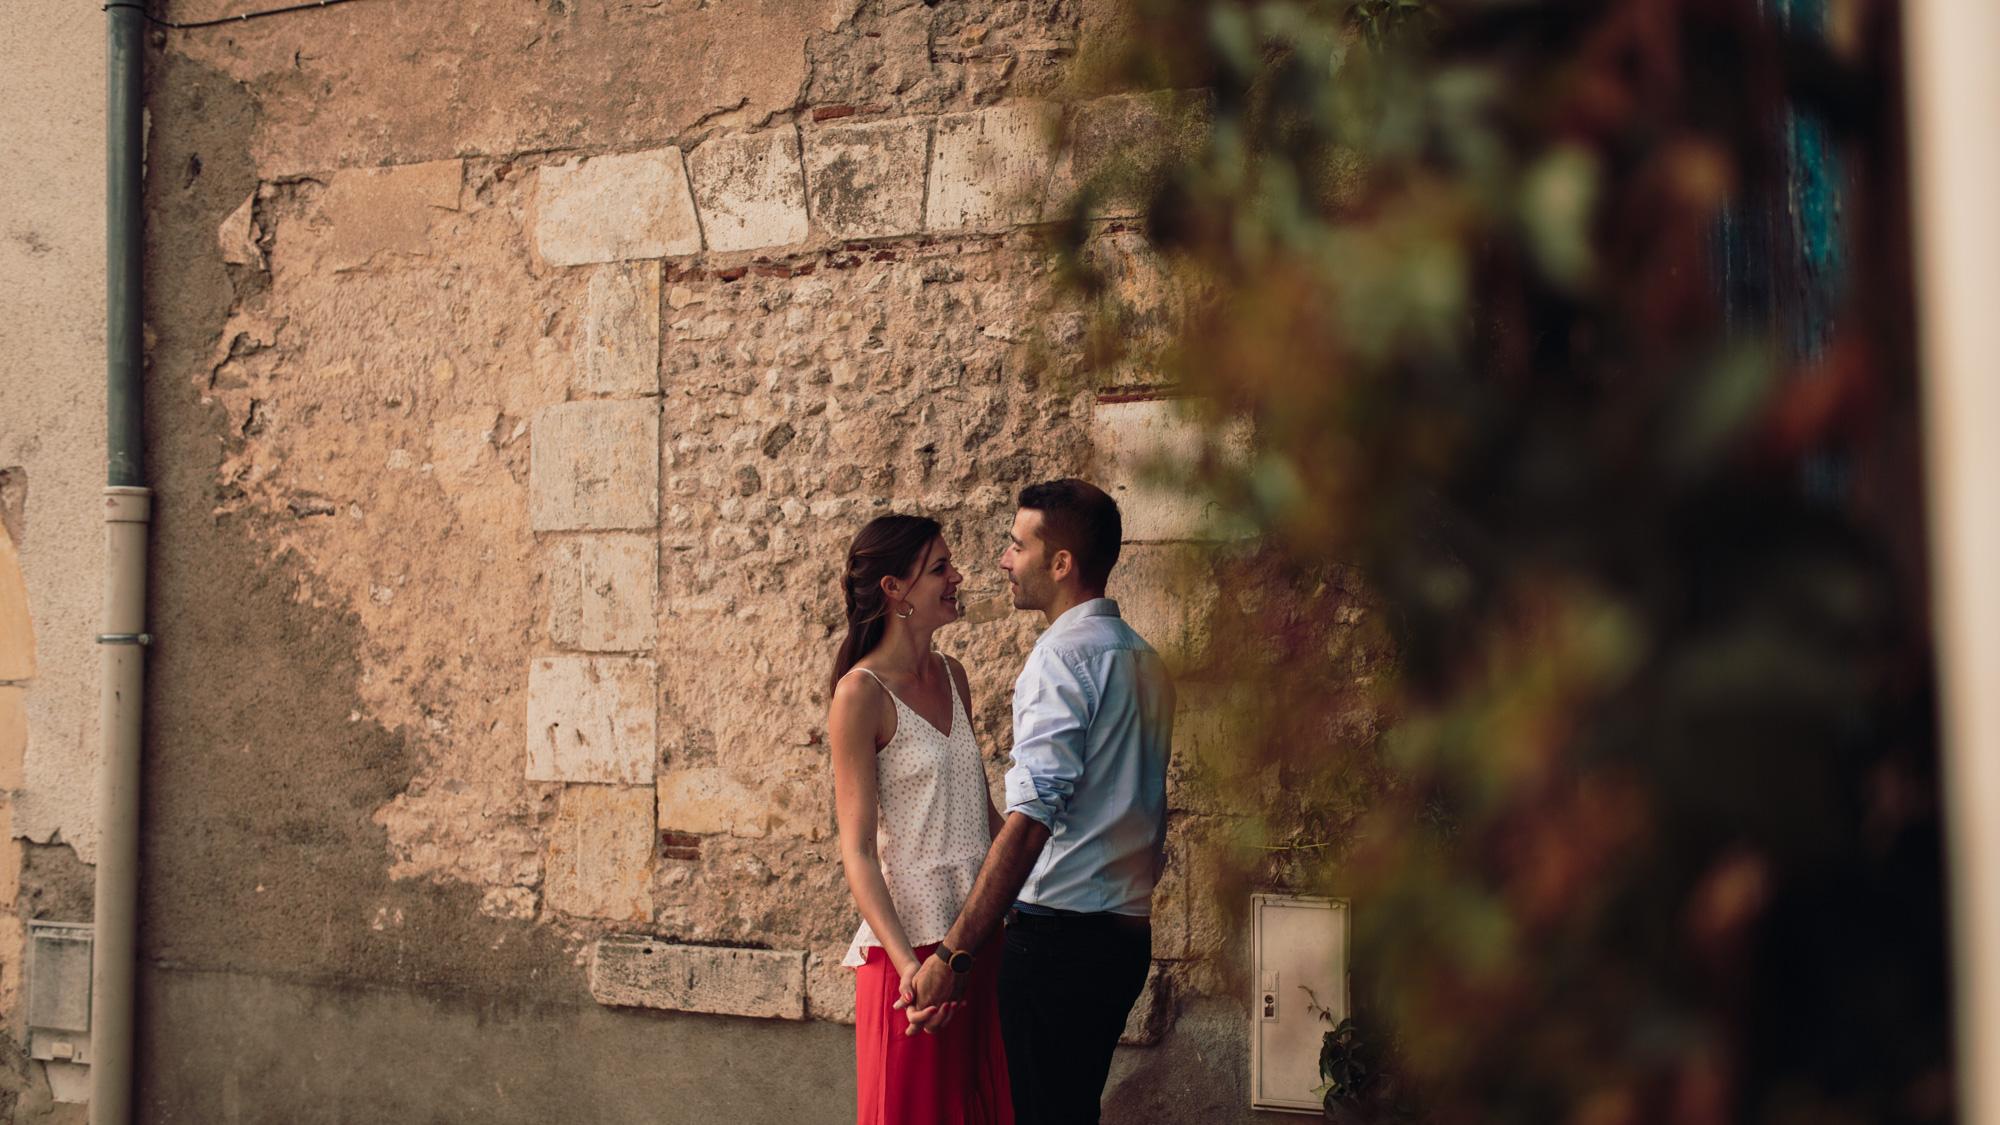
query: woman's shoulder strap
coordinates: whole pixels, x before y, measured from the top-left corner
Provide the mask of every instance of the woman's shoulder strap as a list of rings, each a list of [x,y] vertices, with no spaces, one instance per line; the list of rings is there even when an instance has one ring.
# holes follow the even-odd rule
[[[856,664],[851,671],[862,673],[875,682],[880,689],[894,702],[901,702],[894,691],[872,670]]]
[[[967,673],[967,684],[962,692],[960,688],[957,669],[962,670],[962,666],[957,661],[941,651],[938,653],[954,698],[960,700],[969,712],[969,673]]]

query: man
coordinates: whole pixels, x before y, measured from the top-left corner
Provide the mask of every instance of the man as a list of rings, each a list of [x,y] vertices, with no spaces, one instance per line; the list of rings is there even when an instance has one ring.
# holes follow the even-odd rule
[[[1049,624],[1028,657],[1015,688],[1013,766],[1006,776],[1006,817],[965,905],[937,951],[908,986],[910,1031],[936,1031],[950,1021],[952,999],[974,956],[992,956],[988,943],[1006,915],[1000,982],[1000,1012],[1017,1121],[1025,1125],[1096,1123],[1111,1056],[1150,965],[1150,899],[1163,859],[1173,691],[1160,657],[1123,619],[1104,591],[1121,546],[1122,525],[1116,502],[1088,482],[1068,478],[1023,489],[1003,560],[1015,608],[1039,610]]]

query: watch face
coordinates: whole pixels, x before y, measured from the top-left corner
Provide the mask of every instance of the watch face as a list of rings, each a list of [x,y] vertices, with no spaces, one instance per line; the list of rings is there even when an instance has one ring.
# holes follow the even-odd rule
[[[964,952],[958,952],[950,960],[950,965],[954,972],[961,973],[966,973],[971,970],[973,960],[971,954]]]

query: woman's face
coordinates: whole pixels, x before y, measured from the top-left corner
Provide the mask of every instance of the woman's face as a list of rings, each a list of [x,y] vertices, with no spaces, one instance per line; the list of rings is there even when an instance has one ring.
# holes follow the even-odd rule
[[[917,569],[903,580],[900,597],[892,596],[892,613],[902,613],[907,606],[912,614],[903,620],[913,628],[930,629],[959,620],[962,612],[956,596],[963,577],[953,564],[947,543],[939,536],[920,557]]]

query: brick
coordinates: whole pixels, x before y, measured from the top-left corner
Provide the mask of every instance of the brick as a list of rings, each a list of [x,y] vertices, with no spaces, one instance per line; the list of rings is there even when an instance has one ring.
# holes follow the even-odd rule
[[[938,117],[927,178],[926,228],[935,231],[992,230],[1039,221],[1045,188],[1054,160],[1058,110],[1043,103],[1030,103]]]
[[[925,164],[931,138],[928,118],[907,118],[813,129],[805,134],[805,164],[812,220],[823,233],[837,239],[884,238],[918,233],[923,227]]]
[[[1154,962],[1150,968],[1141,993],[1130,1011],[1119,1042],[1128,1046],[1150,1046],[1159,1042],[1171,1028],[1175,1017],[1173,980],[1160,963]]]
[[[1187,485],[1202,446],[1203,431],[1200,422],[1183,414],[1178,400],[1159,398],[1136,401],[1098,402],[1092,411],[1091,430],[1096,481],[1120,504],[1125,542],[1160,542],[1221,539],[1246,534],[1246,528],[1231,526],[1200,491]],[[1226,456],[1245,456],[1249,445],[1247,428],[1234,425],[1220,435]]]
[[[658,262],[602,265],[591,273],[578,340],[575,387],[580,393],[597,395],[652,394],[659,393],[660,321],[660,266]]]
[[[765,132],[722,136],[707,141],[691,153],[687,161],[707,248],[718,251],[741,251],[794,244],[805,240],[808,228],[805,189],[796,127],[786,127]]]
[[[551,603],[550,638],[559,647],[600,652],[628,652],[650,650],[655,644],[657,629],[658,540],[650,535],[594,535],[558,542],[549,549],[548,573]]]
[[[743,949],[684,945],[635,936],[612,935],[599,939],[592,947],[589,975],[591,993],[599,1003],[612,1006],[795,1020],[806,1019],[805,952]]]
[[[546,838],[544,897],[549,908],[566,914],[625,922],[649,920],[653,828],[652,792],[649,788],[599,785],[568,785],[562,789],[556,819]]]
[[[691,833],[672,831],[662,831],[659,835],[659,855],[663,859],[694,861],[701,858],[701,836]]]
[[[652,784],[655,774],[657,669],[651,659],[629,657],[552,655],[531,659],[527,707],[527,779],[538,781],[600,782],[633,785]]]
[[[358,267],[379,253],[423,254],[427,249],[432,221],[441,213],[460,210],[463,174],[459,159],[408,165],[345,170],[334,173],[318,203],[331,231],[330,253],[334,269]]]
[[[535,419],[531,455],[531,522],[535,531],[649,529],[658,523],[659,407],[656,399],[619,401],[580,401],[547,406]]]
[[[682,156],[676,147],[634,153],[602,156],[543,167],[539,172],[534,233],[538,253],[551,264],[572,265],[695,254],[701,250],[700,230]]]

